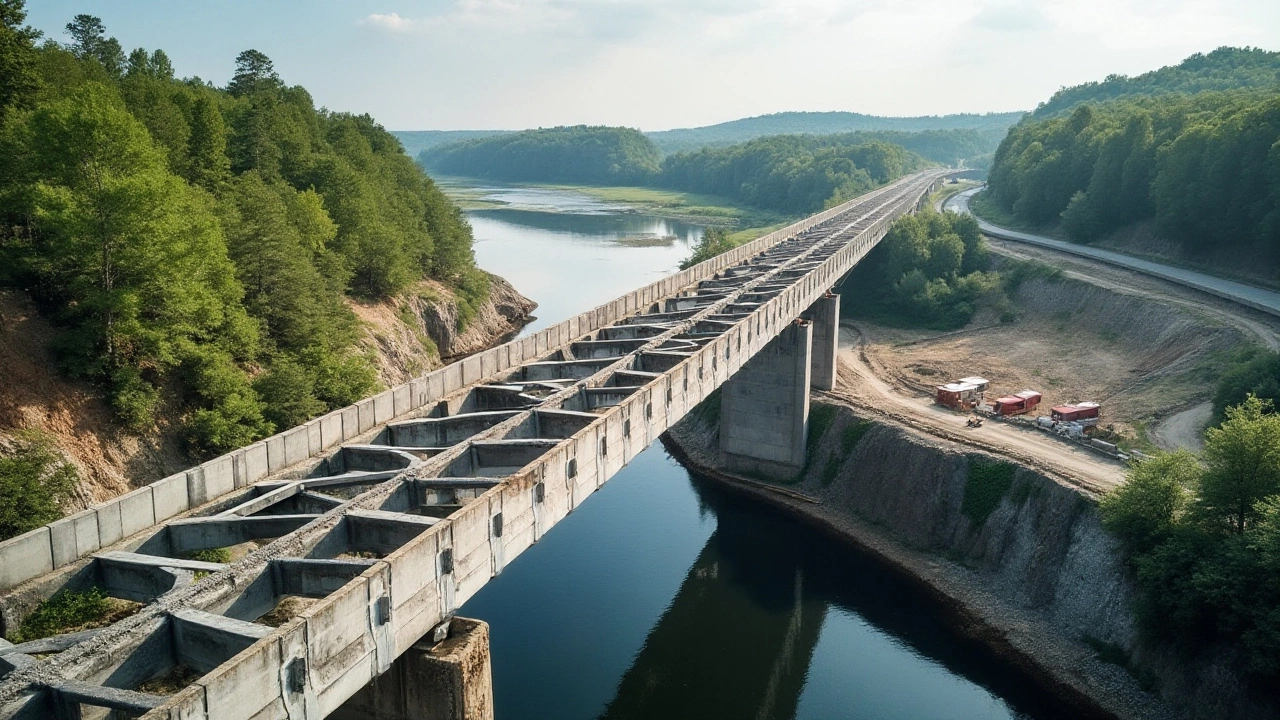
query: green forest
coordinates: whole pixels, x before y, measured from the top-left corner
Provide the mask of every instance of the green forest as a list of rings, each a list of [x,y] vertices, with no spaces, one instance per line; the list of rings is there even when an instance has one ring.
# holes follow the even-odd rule
[[[784,135],[764,137],[725,147],[709,148],[662,157],[650,140],[634,129],[580,126],[534,130],[441,145],[420,153],[419,162],[430,171],[508,181],[559,182],[595,185],[643,185],[724,197],[730,201],[789,214],[810,213],[852,197],[932,162],[949,163],[993,153],[999,138],[973,130],[928,131],[913,133],[894,131],[861,132],[841,135]]]
[[[660,153],[650,140],[635,129],[597,126],[573,126],[532,130],[462,141],[429,148],[418,155],[422,165],[433,172],[507,181],[562,182],[608,185],[640,184],[659,170]]]
[[[717,195],[758,207],[794,214],[810,213],[842,202],[926,165],[923,159],[899,146],[881,142],[869,142],[855,145],[827,144],[809,136],[772,136],[730,146],[674,155],[663,159],[661,174],[651,180],[651,184],[689,192]]]
[[[1141,90],[1107,102],[1078,104],[1068,113],[1030,118],[1014,127],[997,151],[989,177],[990,199],[1024,223],[1043,226],[1058,223],[1071,239],[1088,243],[1135,222],[1151,221],[1159,236],[1193,258],[1240,252],[1271,268],[1280,266],[1280,175],[1275,171],[1280,156],[1280,54],[1228,49],[1192,58],[1177,67],[1142,76]],[[1215,88],[1228,84],[1235,71],[1242,89],[1189,92],[1203,86]],[[1074,97],[1074,88],[1058,95]]]
[[[950,330],[965,326],[983,303],[997,304],[1004,298],[1000,273],[987,270],[990,262],[977,222],[972,216],[926,210],[898,218],[881,241],[849,275],[839,290],[844,299],[844,313],[895,326]]]
[[[907,134],[966,130],[993,137],[993,147],[1012,125],[1019,121],[1024,113],[1018,112],[911,117],[883,117],[850,112],[783,112],[741,119],[702,127],[647,132],[647,136],[666,154],[730,145],[772,135],[796,134],[819,135],[861,133],[896,133]]]
[[[0,2],[0,285],[25,291],[58,329],[55,349],[62,373],[100,386],[122,424],[141,434],[163,422],[180,426],[193,455],[212,455],[236,448],[368,395],[378,382],[371,360],[356,350],[358,323],[344,298],[386,298],[427,277],[451,284],[471,304],[487,294],[487,278],[474,267],[470,229],[460,212],[403,152],[400,143],[368,116],[318,110],[305,88],[287,85],[264,54],[248,49],[235,58],[235,77],[223,88],[193,77],[180,79],[163,49],[125,51],[95,16],[77,15],[67,27],[71,43],[57,44],[26,27],[22,1]]]
[[[1193,655],[1209,649],[1232,648],[1231,659],[1257,687],[1274,689],[1280,678],[1280,518],[1280,417],[1270,402],[1250,395],[1243,402],[1226,410],[1224,423],[1206,432],[1204,449],[1198,456],[1184,450],[1141,461],[1130,468],[1126,483],[1103,499],[1101,508],[1104,526],[1122,541],[1140,593],[1136,614],[1147,637]]]
[[[1196,53],[1175,66],[1167,66],[1132,78],[1114,74],[1099,82],[1090,82],[1060,90],[1047,101],[1039,105],[1032,115],[1037,119],[1064,114],[1083,102],[1098,103],[1116,99],[1158,96],[1172,93],[1195,94],[1199,92],[1250,89],[1274,89],[1280,86],[1280,53],[1254,48],[1221,47],[1207,54]]]

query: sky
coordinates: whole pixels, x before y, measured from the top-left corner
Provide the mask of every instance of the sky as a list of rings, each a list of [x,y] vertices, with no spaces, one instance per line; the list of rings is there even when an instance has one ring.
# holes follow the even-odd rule
[[[839,110],[891,116],[1030,110],[1059,88],[1116,74],[1136,75],[1227,44],[1280,50],[1280,1],[1268,0],[437,0],[404,1],[268,0],[28,0],[28,23],[61,43],[65,24],[77,13],[97,15],[125,48],[165,49],[181,76],[196,76],[222,86],[233,74],[235,55],[251,47],[267,54],[286,83],[305,86],[318,104],[338,111],[367,112],[388,129],[519,129],[571,124],[620,125],[652,130],[697,126],[774,112]]]

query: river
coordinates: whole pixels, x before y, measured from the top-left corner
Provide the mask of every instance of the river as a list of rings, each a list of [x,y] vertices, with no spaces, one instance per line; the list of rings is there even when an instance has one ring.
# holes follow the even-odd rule
[[[489,622],[497,720],[682,719],[875,719],[880,720],[1021,718],[1047,720],[1077,716],[1021,671],[947,623],[948,613],[930,595],[866,553],[833,540],[757,504],[742,501],[687,471],[656,442],[461,608],[460,614]],[[533,331],[588,309],[672,271],[702,235],[698,226],[640,215],[571,191],[487,186],[479,192],[510,207],[470,212],[479,266],[503,276],[540,305]]]

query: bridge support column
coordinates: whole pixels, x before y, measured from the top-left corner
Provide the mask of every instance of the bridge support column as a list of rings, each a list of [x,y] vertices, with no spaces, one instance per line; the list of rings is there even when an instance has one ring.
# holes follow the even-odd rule
[[[804,466],[808,423],[811,358],[813,327],[809,322],[801,321],[788,326],[722,386],[720,422],[720,465],[731,472],[777,479],[791,479]]]
[[[804,315],[813,325],[811,372],[810,384],[812,388],[827,391],[834,389],[837,375],[837,367],[840,309],[840,295],[828,292],[825,296],[814,303]]]
[[[414,645],[396,660],[388,671],[375,679],[330,716],[330,720],[494,720],[488,625],[481,621],[456,617],[451,621],[448,639],[434,645],[424,641]]]

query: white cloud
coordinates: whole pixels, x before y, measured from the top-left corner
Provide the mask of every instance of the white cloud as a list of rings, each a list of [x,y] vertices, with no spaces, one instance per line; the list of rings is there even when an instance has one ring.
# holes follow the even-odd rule
[[[425,25],[424,21],[401,17],[398,13],[393,12],[386,14],[373,13],[360,20],[359,24],[375,27],[397,33],[407,32],[421,28]]]
[[[1280,35],[1280,7],[1269,0],[859,0],[396,0],[400,4],[360,21],[381,34],[402,36],[396,43],[369,38],[384,67],[395,67],[384,85],[354,85],[362,98],[349,104],[385,107],[388,126],[511,128],[581,123],[621,124],[651,129],[693,125],[782,110],[841,110],[898,115],[1030,109],[1060,87],[1117,73],[1136,74],[1224,44],[1267,44]]]

